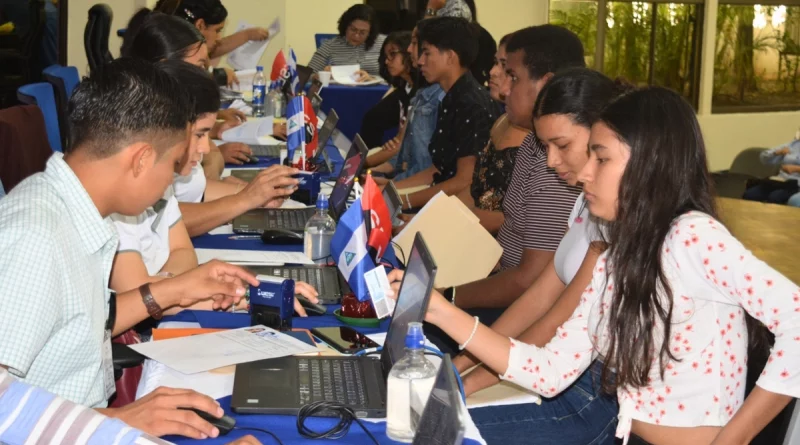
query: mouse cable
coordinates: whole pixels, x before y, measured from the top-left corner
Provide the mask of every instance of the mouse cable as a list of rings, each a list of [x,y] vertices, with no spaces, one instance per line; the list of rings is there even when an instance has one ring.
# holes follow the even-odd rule
[[[234,430],[241,431],[254,431],[263,433],[268,435],[275,439],[275,440],[279,445],[283,445],[283,443],[278,437],[278,436],[271,432],[267,430],[253,427],[240,427],[236,426],[232,429]]]
[[[300,409],[297,419],[297,426],[298,432],[302,437],[310,439],[339,439],[347,435],[353,422],[357,423],[376,445],[380,445],[376,438],[370,432],[356,415],[353,409],[346,405],[336,402],[321,401],[305,405]],[[323,432],[319,432],[312,430],[305,425],[305,420],[326,411],[335,415],[332,417],[338,417],[339,421],[333,428]]]

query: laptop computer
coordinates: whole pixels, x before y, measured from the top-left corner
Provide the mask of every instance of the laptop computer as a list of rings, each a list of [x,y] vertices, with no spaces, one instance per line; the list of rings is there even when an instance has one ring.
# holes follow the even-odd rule
[[[324,149],[337,125],[339,120],[338,114],[332,109],[330,114],[326,117],[322,126],[319,131],[318,141],[319,141],[317,150],[314,155],[314,161],[318,166],[318,170],[321,173],[328,173],[332,171],[331,163],[326,150]],[[248,182],[252,181],[261,170],[259,169],[232,169],[230,175]],[[322,165],[326,171],[323,171],[319,169]]]
[[[420,418],[412,410],[412,424],[416,425],[412,445],[462,445],[466,428],[464,413],[461,406],[460,393],[451,359],[449,354],[445,354],[439,369],[431,392]]]
[[[268,229],[283,229],[300,233],[304,232],[306,222],[317,210],[313,207],[297,209],[253,209],[233,219],[233,229],[234,233],[259,234]],[[346,209],[346,203],[354,185],[354,179],[362,173],[368,150],[360,136],[357,135],[346,158],[329,198],[329,212],[336,222]]]
[[[389,181],[384,187],[382,194],[387,205],[393,226],[398,226],[403,224],[403,221],[398,218],[398,216],[402,211],[402,200],[393,182],[394,181]]]
[[[426,312],[437,269],[436,265],[424,241],[422,235],[418,233],[414,242],[384,345],[379,359],[366,356],[340,356],[286,357],[241,364],[236,367],[231,406],[234,412],[296,415],[302,406],[318,401],[328,401],[342,403],[352,407],[358,417],[380,418],[386,415],[386,380],[393,364],[403,356],[409,322],[421,322]]]

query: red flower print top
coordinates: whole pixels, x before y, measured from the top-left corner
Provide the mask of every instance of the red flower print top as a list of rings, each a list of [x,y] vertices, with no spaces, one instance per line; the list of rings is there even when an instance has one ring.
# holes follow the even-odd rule
[[[641,388],[621,387],[617,389],[620,408],[617,437],[629,438],[632,419],[648,423],[675,427],[724,426],[743,404],[747,366],[747,331],[745,321],[745,311],[765,324],[777,337],[768,362],[757,384],[766,391],[800,397],[800,288],[751,254],[718,221],[701,212],[690,212],[676,219],[662,247],[662,264],[672,290],[674,303],[670,347],[677,360],[668,362],[664,378],[660,377],[658,363],[652,366],[649,386]],[[607,320],[602,316],[610,305],[614,279],[607,277],[607,254],[602,254],[595,267],[593,278],[571,318],[560,327],[552,341],[542,348],[511,340],[511,350],[507,372],[502,378],[546,397],[552,397],[564,390],[584,372],[595,358],[602,357],[607,347]],[[662,339],[656,338],[653,343],[659,345]],[[658,326],[654,332],[664,332]]]

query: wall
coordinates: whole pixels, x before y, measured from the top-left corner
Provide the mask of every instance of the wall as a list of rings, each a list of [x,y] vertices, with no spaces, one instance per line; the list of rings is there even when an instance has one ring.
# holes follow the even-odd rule
[[[286,35],[286,44],[294,49],[299,63],[304,65],[309,62],[316,48],[314,33],[338,33],[337,22],[343,12],[358,1],[354,0],[286,0],[286,19],[285,23]]]
[[[538,24],[547,23],[548,0],[476,0],[476,5],[478,20],[483,27],[498,41],[506,34],[515,30]]]

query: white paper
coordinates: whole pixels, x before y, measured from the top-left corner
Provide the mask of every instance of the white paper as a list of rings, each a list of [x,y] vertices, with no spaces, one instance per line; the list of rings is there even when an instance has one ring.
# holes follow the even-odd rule
[[[228,249],[204,249],[195,249],[199,264],[203,264],[215,259],[233,264],[246,265],[272,265],[297,264],[313,264],[312,261],[301,252],[271,251],[238,250]]]
[[[280,22],[277,17],[268,29],[269,33],[269,37],[263,41],[250,41],[232,51],[228,56],[227,61],[235,70],[241,70],[256,67],[264,53],[269,43],[280,31]],[[255,27],[241,20],[238,26],[234,32],[238,32],[250,28]]]
[[[233,235],[232,224],[227,224],[220,226],[208,232],[211,235]]]
[[[332,77],[334,81],[340,84],[349,85],[354,85],[358,83],[355,78],[355,73],[360,70],[360,65],[342,65],[340,66],[332,66],[331,71]]]
[[[238,85],[234,83],[234,88],[239,92],[243,94],[249,93],[252,94],[253,82],[256,72],[255,67],[250,69],[238,70],[235,73],[238,80]]]
[[[251,106],[247,104],[244,100],[240,99],[235,99],[229,106],[228,108],[238,110],[244,113],[245,115],[252,116],[253,110]]]
[[[212,333],[159,341],[154,341],[132,345],[131,348],[144,355],[184,374],[193,374],[231,365],[316,351],[315,347],[262,325]]]
[[[273,117],[266,117],[258,119],[251,119],[239,125],[224,132],[221,137],[224,142],[239,142],[254,145],[269,145],[269,139],[276,140],[270,136],[273,134]]]

